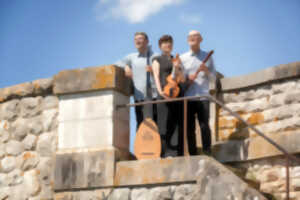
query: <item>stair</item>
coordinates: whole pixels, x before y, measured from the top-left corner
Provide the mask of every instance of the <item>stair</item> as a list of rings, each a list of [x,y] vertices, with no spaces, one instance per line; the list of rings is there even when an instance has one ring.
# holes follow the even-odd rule
[[[188,157],[178,157],[162,159],[155,159],[132,161],[123,161],[117,162],[116,167],[114,185],[118,187],[128,187],[148,185],[154,186],[157,185],[168,185],[177,184],[194,183],[196,186],[193,192],[193,199],[209,200],[236,199],[242,200],[245,199],[261,200],[270,199],[259,192],[259,183],[245,179],[245,170],[233,168],[233,167],[224,165],[212,158],[207,156],[190,156]]]

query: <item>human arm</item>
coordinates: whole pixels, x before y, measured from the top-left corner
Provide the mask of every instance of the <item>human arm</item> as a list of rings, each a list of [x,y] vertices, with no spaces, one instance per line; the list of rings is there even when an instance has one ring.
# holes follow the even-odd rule
[[[152,64],[153,73],[156,87],[158,92],[162,97],[167,98],[167,97],[164,93],[162,89],[159,77],[160,73],[160,65],[158,61],[156,60],[154,60]]]

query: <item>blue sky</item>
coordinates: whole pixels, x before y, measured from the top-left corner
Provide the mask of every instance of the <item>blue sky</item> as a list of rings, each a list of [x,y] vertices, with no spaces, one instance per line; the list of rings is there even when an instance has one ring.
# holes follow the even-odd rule
[[[174,53],[182,53],[188,50],[186,37],[189,30],[196,29],[200,31],[204,38],[202,45],[203,50],[215,50],[214,58],[218,70],[226,76],[234,76],[253,72],[268,67],[300,60],[300,0],[294,0],[157,0],[45,0],[0,0],[0,88],[42,78],[50,77],[62,70],[82,67],[103,65],[113,63],[129,53],[135,51],[133,44],[133,34],[137,31],[144,31],[148,33],[154,50],[158,52],[157,42],[160,36],[167,33],[172,35],[175,41]]]

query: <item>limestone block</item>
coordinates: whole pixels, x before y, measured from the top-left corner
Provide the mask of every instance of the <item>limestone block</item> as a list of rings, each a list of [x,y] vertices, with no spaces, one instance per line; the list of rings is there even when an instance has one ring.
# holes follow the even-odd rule
[[[130,198],[131,192],[129,188],[117,188],[119,189],[114,189],[111,194],[108,198],[108,200],[117,200],[115,199],[122,200],[130,200]]]
[[[16,164],[16,158],[11,156],[8,156],[4,158],[1,161],[1,172],[7,173],[13,170],[14,168],[15,170]]]
[[[64,122],[59,124],[59,128],[58,133],[59,131],[58,144],[58,149],[73,148],[85,148],[89,147],[91,148],[104,147],[108,147],[113,145],[113,123],[112,119],[108,118],[88,120],[74,121]]]
[[[20,156],[21,164],[21,169],[25,171],[31,169],[35,168],[39,162],[40,159],[39,156],[36,152],[27,151],[25,152]]]
[[[15,99],[16,100],[13,100],[6,102],[1,105],[0,106],[0,119],[5,120],[13,120],[19,113],[19,100]]]
[[[28,195],[29,196],[36,196],[41,190],[41,186],[38,180],[38,171],[33,169],[34,170],[26,171],[24,174],[24,187],[26,187],[26,192]]]
[[[5,188],[3,187],[8,186],[8,177],[6,176],[9,176],[5,173],[0,173],[0,188]]]
[[[290,105],[285,105],[272,109],[265,110],[263,113],[263,117],[265,122],[275,121],[284,119],[292,117],[294,113],[294,107]]]
[[[109,147],[113,146],[124,149],[129,149],[129,108],[121,108],[117,109],[116,106],[120,104],[125,104],[129,103],[129,98],[121,93],[113,91],[96,91],[92,92],[79,94],[70,94],[61,96],[59,104],[59,126],[58,149],[76,148],[84,148],[88,147],[90,148]]]
[[[279,93],[281,94],[276,94],[271,96],[269,100],[269,108],[276,107],[280,106],[285,104],[285,99],[287,94],[285,93]]]
[[[35,145],[36,147],[37,140],[37,136],[30,134],[28,134],[24,139],[22,142],[23,142],[25,150],[30,150],[34,149]]]
[[[8,198],[11,192],[9,187],[3,187],[2,189],[1,187],[0,194],[0,199],[3,200]]]
[[[8,141],[10,137],[10,133],[9,131],[11,127],[10,123],[9,122],[5,120],[1,120],[0,123],[0,143],[3,143]]]
[[[22,141],[27,134],[29,130],[28,129],[28,121],[27,119],[19,118],[14,122],[12,124],[10,130],[11,134],[13,138],[19,141]]]
[[[0,145],[0,159],[4,157],[6,153],[5,149],[5,145]]]
[[[219,143],[213,147],[214,157],[218,160],[222,162],[244,161],[249,160],[268,157],[272,156],[281,155],[283,154],[273,146],[261,137],[255,137],[244,140],[231,140],[221,143]],[[298,146],[300,137],[298,129],[294,131],[282,131],[275,133],[267,133],[266,135],[284,148],[291,153],[296,153],[300,151],[299,144]]]
[[[54,94],[60,94],[75,93],[91,91],[100,90],[113,90],[118,91],[128,96],[130,93],[130,80],[126,77],[123,69],[112,65],[107,66],[97,67],[90,67],[81,69],[69,70],[62,71],[54,77]]]
[[[268,104],[268,102],[267,98],[264,98],[260,99],[256,99],[252,101],[251,101],[247,104],[246,111],[249,112],[260,112],[267,108]]]
[[[131,193],[131,199],[140,200],[146,200],[150,199],[150,193],[149,195],[150,191],[146,188],[136,188],[138,189],[133,189]]]
[[[172,199],[173,195],[174,196],[175,189],[174,185],[173,187],[169,186],[163,186],[165,187],[160,187],[152,188],[150,191],[150,198],[154,200],[158,200],[162,199],[166,200],[167,199]]]
[[[113,104],[114,95],[112,91],[96,91],[98,92],[87,93],[75,94],[60,96],[59,107],[59,122],[63,122],[70,121],[86,119],[92,119],[108,117],[112,117],[114,105]]]
[[[56,153],[55,170],[55,174],[54,189],[64,189],[81,188],[105,186],[112,186],[113,182],[115,167],[116,153],[114,149],[109,149],[111,150],[86,151],[74,153]]]
[[[53,169],[54,163],[54,159],[53,159],[49,157],[40,157],[40,160],[38,164],[36,169],[39,171],[39,176],[38,174],[39,180],[44,186],[53,185],[54,179],[53,174],[54,170]]]
[[[294,91],[297,87],[297,82],[293,80],[291,81],[280,82],[272,84],[272,90],[274,94],[280,93],[284,93],[290,91]]]
[[[37,115],[41,113],[41,107],[42,97],[38,96],[39,97],[28,97],[21,99],[20,104],[20,115],[25,118],[32,117]]]
[[[7,176],[7,183],[9,186],[13,186],[22,184],[23,182],[23,172],[19,169],[14,169],[14,170],[10,172]]]
[[[189,199],[193,199],[193,196],[195,196],[195,192],[197,191],[197,187],[196,184],[185,184],[177,186],[174,192],[174,200]]]
[[[28,119],[27,123],[28,121],[27,127],[28,125],[28,133],[32,134],[37,136],[38,135],[42,133],[43,131],[43,119],[41,115]]]
[[[50,96],[46,96],[43,100],[42,105],[42,109],[44,110],[49,109],[58,108],[59,102],[58,98],[57,96],[49,95]]]
[[[37,144],[37,148],[36,148],[38,153],[42,156],[52,156],[53,154],[56,150],[56,145],[55,132],[47,132],[42,134],[41,134],[38,139]]]
[[[32,84],[34,87],[34,92],[35,94],[48,93],[46,92],[52,93],[53,81],[53,79],[51,78],[46,78],[44,79],[39,79],[32,82]]]
[[[0,91],[0,102],[4,101],[13,96],[17,96],[19,97],[26,96],[33,93],[34,90],[33,85],[29,82],[24,83],[20,84],[5,88],[1,88]]]
[[[300,101],[300,91],[296,92],[288,93],[285,98],[285,103],[289,104],[292,103],[299,103]]]
[[[24,149],[24,144],[21,142],[13,140],[10,140],[7,144],[6,142],[5,148],[6,152],[8,155],[12,155],[16,156],[20,154],[24,151],[25,147]]]
[[[43,111],[42,116],[42,122],[43,130],[47,132],[49,131],[53,131],[57,129],[58,123],[57,117],[58,115],[58,110],[56,109],[49,109],[51,110],[47,110]]]

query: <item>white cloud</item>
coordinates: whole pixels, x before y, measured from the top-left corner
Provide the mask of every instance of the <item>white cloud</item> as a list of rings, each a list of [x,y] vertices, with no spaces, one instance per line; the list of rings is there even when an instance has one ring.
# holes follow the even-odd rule
[[[126,20],[130,23],[139,23],[143,22],[152,15],[153,15],[159,12],[164,8],[169,6],[178,4],[186,0],[99,0],[98,7],[102,8],[106,7],[107,10],[98,15],[100,19],[101,19],[113,18],[120,19],[124,18]],[[97,12],[101,12],[97,8]]]
[[[201,24],[203,23],[202,18],[199,14],[184,13],[180,15],[179,18],[183,23],[191,24],[195,25],[197,24]]]

